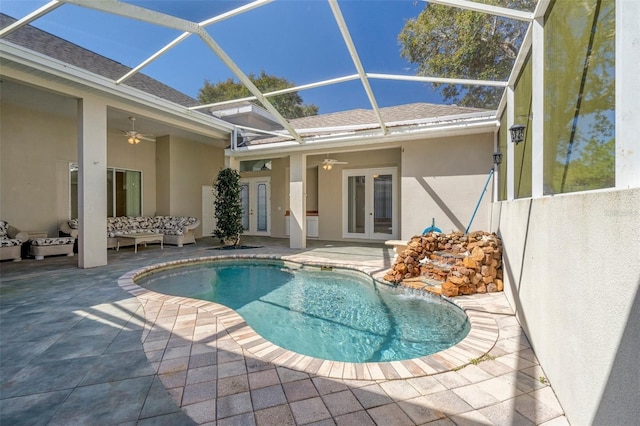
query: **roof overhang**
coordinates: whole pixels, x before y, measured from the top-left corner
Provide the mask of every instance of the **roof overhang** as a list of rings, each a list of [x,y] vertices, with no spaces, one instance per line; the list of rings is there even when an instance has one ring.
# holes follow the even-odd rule
[[[397,146],[402,142],[457,136],[467,136],[488,133],[494,134],[498,131],[500,123],[494,111],[473,117],[455,116],[448,117],[448,121],[430,119],[418,124],[413,123],[387,128],[387,132],[383,133],[380,128],[366,130],[337,132],[304,139],[305,143],[301,144],[294,140],[248,146],[225,150],[225,155],[236,158],[286,155],[292,152],[307,152],[312,153],[313,151],[339,148],[351,148],[355,150],[360,150],[367,146],[375,146],[371,149],[379,149],[382,145]]]
[[[119,85],[114,81],[83,69],[55,59],[4,40],[0,40],[0,64],[3,73],[19,81],[21,75],[36,77],[43,80],[64,85],[70,89],[70,94],[88,92],[97,94],[104,97],[137,106],[164,115],[169,116],[173,119],[179,121],[193,131],[214,138],[228,140],[235,126],[213,116],[190,110],[186,107],[163,99],[127,85]]]

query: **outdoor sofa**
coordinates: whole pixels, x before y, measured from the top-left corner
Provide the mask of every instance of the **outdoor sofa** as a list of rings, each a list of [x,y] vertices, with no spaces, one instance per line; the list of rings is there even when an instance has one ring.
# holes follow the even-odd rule
[[[0,260],[11,259],[15,261],[19,261],[23,258],[21,256],[22,244],[29,239],[28,233],[19,231],[18,229],[10,225],[5,220],[0,220]]]
[[[195,237],[194,230],[200,225],[200,219],[193,217],[171,216],[156,216],[152,217],[142,216],[128,216],[124,217],[107,217],[107,248],[114,248],[118,247],[118,236],[136,233],[157,233],[163,235],[163,244],[176,245],[180,247],[186,244],[195,243]],[[78,219],[74,219],[61,223],[59,231],[72,237],[77,237],[78,233]],[[130,245],[134,244],[133,239],[132,241],[121,239],[119,246]]]

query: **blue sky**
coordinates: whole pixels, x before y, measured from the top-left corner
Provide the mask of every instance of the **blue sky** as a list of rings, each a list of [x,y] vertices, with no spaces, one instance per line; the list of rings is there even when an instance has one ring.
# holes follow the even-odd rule
[[[207,27],[210,34],[245,73],[259,73],[261,69],[300,85],[357,73],[328,4],[325,0],[277,0],[264,6]],[[64,5],[32,23],[37,27],[129,66],[135,66],[179,35],[177,31],[72,5]],[[407,19],[416,17],[424,7],[424,3],[411,0],[341,0],[339,4],[366,72],[413,75],[415,66],[401,58],[397,37]],[[190,37],[142,71],[147,74],[195,98],[205,79],[216,83],[234,76],[215,55],[197,36]],[[321,113],[371,107],[359,80],[299,92],[305,102],[318,105]],[[248,3],[244,1],[174,0],[142,0],[129,2],[148,8],[198,22]],[[441,103],[441,98],[425,83],[370,80],[378,104],[382,107],[415,102]],[[47,3],[40,0],[0,0],[1,11],[18,19]]]

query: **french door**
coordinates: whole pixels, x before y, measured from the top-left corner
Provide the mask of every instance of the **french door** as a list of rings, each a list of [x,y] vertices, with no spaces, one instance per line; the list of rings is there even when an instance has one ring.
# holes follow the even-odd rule
[[[240,192],[242,208],[242,222],[245,235],[270,235],[270,177],[261,177],[259,178],[245,178],[240,181]]]
[[[343,238],[379,239],[395,239],[398,227],[397,220],[397,192],[396,188],[397,168],[381,168],[377,169],[347,170],[343,171]]]

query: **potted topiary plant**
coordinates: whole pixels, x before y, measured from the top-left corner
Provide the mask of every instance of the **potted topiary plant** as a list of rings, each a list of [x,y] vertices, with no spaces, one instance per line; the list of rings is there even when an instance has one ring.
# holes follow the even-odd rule
[[[217,238],[219,238],[222,243],[228,246],[237,246],[240,240],[240,236],[244,230],[242,223],[242,208],[240,196],[240,175],[238,171],[230,168],[224,168],[219,173],[213,184],[213,191],[215,199],[214,204],[214,212],[216,223],[216,228],[212,234]]]

